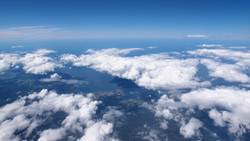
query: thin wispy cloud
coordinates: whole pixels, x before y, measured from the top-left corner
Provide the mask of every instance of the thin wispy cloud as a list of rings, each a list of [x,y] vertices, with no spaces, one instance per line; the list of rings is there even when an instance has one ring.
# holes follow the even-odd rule
[[[56,27],[38,26],[23,26],[21,27],[14,27],[2,29],[0,29],[0,40],[23,40],[42,39],[59,39],[70,38],[69,33],[70,32],[66,30],[61,28]]]
[[[150,46],[146,48],[150,49],[154,49],[158,47],[155,46]]]
[[[198,47],[223,47],[223,45],[219,44],[203,44],[199,45],[195,45]]]
[[[185,36],[187,38],[206,38],[210,36],[199,34],[190,34]]]
[[[11,46],[11,48],[23,48],[25,46],[21,45],[14,45],[16,46]]]
[[[227,48],[234,49],[247,49],[249,47],[243,46],[231,46],[233,47],[229,47]]]

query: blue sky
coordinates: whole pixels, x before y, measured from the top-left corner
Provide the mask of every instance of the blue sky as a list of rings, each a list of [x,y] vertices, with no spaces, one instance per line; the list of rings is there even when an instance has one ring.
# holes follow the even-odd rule
[[[158,0],[80,0],[69,1],[71,0],[2,0],[0,3],[0,39],[40,39],[89,38],[175,38],[194,37],[217,38],[242,39],[250,40],[250,1],[244,0],[166,0],[162,1]],[[205,35],[203,36],[187,36],[189,35]]]

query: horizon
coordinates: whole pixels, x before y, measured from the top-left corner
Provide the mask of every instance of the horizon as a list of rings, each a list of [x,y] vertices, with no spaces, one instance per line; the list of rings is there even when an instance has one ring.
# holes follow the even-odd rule
[[[190,0],[164,1],[160,0],[156,1],[151,0],[139,1],[132,1],[112,0],[102,1],[98,0],[92,1],[88,0],[82,1],[68,1],[56,0],[52,1],[48,0],[38,1],[27,0],[23,1],[13,0],[0,2],[0,16],[1,20],[0,27],[0,40],[26,40],[67,39],[112,38],[193,38],[216,39],[250,40],[250,2],[246,0],[241,0],[237,1],[231,0],[207,0],[203,1],[197,0]]]

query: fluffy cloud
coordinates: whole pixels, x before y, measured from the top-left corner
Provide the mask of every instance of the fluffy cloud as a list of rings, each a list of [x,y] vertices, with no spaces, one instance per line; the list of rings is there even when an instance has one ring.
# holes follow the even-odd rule
[[[186,138],[190,138],[195,135],[199,135],[199,130],[197,130],[203,126],[203,124],[200,120],[193,118],[191,118],[187,124],[183,123],[182,124],[181,128],[180,129],[180,133]]]
[[[93,96],[89,93],[86,97],[81,95],[67,94],[62,94],[60,95],[53,91],[42,90],[42,91],[38,93],[34,93],[27,96],[22,97],[18,100],[12,103],[6,105],[0,108],[1,115],[0,118],[0,140],[20,140],[21,136],[20,135],[26,135],[22,137],[28,137],[33,132],[37,132],[40,137],[37,139],[41,141],[46,140],[59,140],[64,138],[67,133],[73,133],[77,132],[83,135],[82,140],[87,139],[95,141],[101,140],[109,137],[105,137],[112,132],[113,124],[102,119],[100,121],[96,121],[92,119],[92,115],[94,115],[97,109],[97,105],[101,102],[90,99]],[[66,117],[63,119],[58,128],[50,128],[42,131],[37,127],[43,125],[44,121],[55,113],[60,112],[60,111],[65,113]],[[19,130],[20,134],[16,135],[15,132],[18,132]]]
[[[16,54],[12,54],[2,53],[4,54],[0,54],[0,73],[5,71],[9,69],[11,67],[15,66],[18,62],[18,55]]]
[[[39,79],[41,80],[39,81],[46,82],[60,82],[68,84],[84,84],[82,83],[87,84],[88,82],[75,79],[62,79],[62,77],[56,73],[55,73],[51,75],[50,78]]]
[[[98,141],[107,140],[107,137],[104,135],[110,134],[112,132],[113,124],[109,123],[104,122],[106,121],[101,121],[90,125],[91,126],[88,126],[85,132],[85,135],[79,140],[82,141]]]
[[[169,57],[168,55],[163,53],[161,54],[145,55],[141,56],[129,57],[121,56],[135,50],[141,50],[136,48],[134,49],[117,49],[113,48],[111,49],[105,49],[97,51],[91,50],[88,51],[89,54],[77,56],[70,54],[65,54],[61,56],[61,61],[73,63],[74,66],[87,66],[101,72],[107,72],[111,75],[132,80],[139,85],[151,89],[168,89],[189,88],[193,88],[202,86],[210,84],[206,82],[201,83],[197,81],[199,80],[194,76],[197,72],[197,66],[199,62],[197,59],[177,59]]]
[[[18,60],[23,64],[23,68],[26,72],[27,73],[40,74],[44,74],[48,71],[54,71],[54,69],[58,67],[62,67],[62,65],[55,62],[54,62],[53,58],[45,56],[45,55],[56,52],[52,50],[40,49],[32,53],[28,53],[23,57],[22,57]]]
[[[160,120],[160,125],[162,129],[167,129],[169,120],[174,120],[183,124],[180,129],[180,133],[186,138],[189,138],[195,135],[198,135],[198,129],[204,125],[197,119],[191,118],[187,124],[183,121],[193,116],[192,115],[197,111],[193,108],[197,107],[201,110],[207,110],[210,118],[214,120],[214,125],[222,127],[227,127],[229,132],[235,134],[239,136],[243,134],[248,130],[250,130],[250,95],[250,91],[244,89],[240,89],[232,87],[217,87],[219,88],[212,89],[204,88],[192,91],[188,93],[184,94],[183,93],[180,97],[176,97],[176,100],[170,98],[166,95],[164,95],[156,102],[151,105],[144,103],[143,106],[154,112],[156,117],[161,117],[165,120]]]
[[[51,50],[44,49],[40,49],[31,53],[27,53],[23,56],[22,56],[19,54],[4,53],[0,54],[0,72],[3,72],[7,70],[11,67],[13,67],[19,64],[22,64],[23,68],[26,73],[40,74],[44,74],[49,71],[54,71],[55,68],[59,68],[63,67],[60,63],[56,62],[53,58],[46,56],[47,55],[51,53],[55,53],[55,51]]]
[[[189,54],[194,55],[200,56],[202,58],[207,57],[212,59],[201,59],[201,63],[205,64],[209,70],[210,75],[215,77],[219,77],[231,82],[240,82],[245,83],[250,81],[249,77],[245,72],[250,69],[250,52],[236,51],[231,50],[227,49],[197,49],[199,50],[192,51],[188,51]],[[225,59],[230,60],[231,64],[222,63],[220,60],[224,60]]]
[[[229,88],[224,87],[226,88],[206,89],[201,89],[185,94],[181,96],[181,102],[185,104],[190,107],[198,106],[200,110],[205,109],[212,109],[209,113],[210,118],[214,119],[216,125],[223,126],[225,126],[228,122],[229,130],[232,133],[236,133],[240,135],[244,133],[246,129],[250,129],[250,119],[249,121],[250,113],[250,91],[247,91],[243,89]],[[220,111],[216,110],[215,108],[220,108]]]
[[[235,82],[240,82],[245,83],[250,82],[250,78],[245,74],[242,72],[243,70],[242,66],[235,64],[227,64],[218,62],[218,61],[216,62],[210,59],[202,59],[201,62],[202,64],[206,65],[206,66],[209,70],[209,72],[210,76],[219,77],[225,79],[226,81]]]
[[[202,47],[223,47],[223,45],[217,44],[200,44],[202,45],[197,45],[195,46]]]
[[[193,51],[189,51],[187,52],[193,55],[206,56],[214,58],[215,57],[219,57],[228,59],[236,61],[242,61],[244,59],[250,59],[250,52],[234,51],[235,50],[223,49],[200,49]]]
[[[210,36],[199,34],[190,34],[185,36],[187,38],[206,38]]]

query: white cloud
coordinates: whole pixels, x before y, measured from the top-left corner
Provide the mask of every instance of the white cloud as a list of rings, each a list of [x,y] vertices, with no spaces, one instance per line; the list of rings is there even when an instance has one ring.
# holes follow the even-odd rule
[[[11,54],[3,53],[1,54],[0,55],[0,73],[1,73],[7,70],[11,67],[14,67],[18,62],[18,55],[16,54]]]
[[[92,100],[92,94],[88,94],[86,97],[80,94],[75,95],[73,94],[62,94],[60,95],[53,91],[42,90],[42,91],[38,93],[34,93],[27,96],[22,97],[18,100],[12,103],[6,105],[0,108],[1,115],[0,118],[0,140],[18,140],[22,137],[14,133],[20,131],[28,137],[32,131],[37,132],[36,134],[40,136],[39,140],[59,140],[64,138],[67,133],[75,133],[77,132],[83,136],[82,139],[86,138],[94,140],[98,140],[105,139],[107,135],[112,132],[113,124],[103,119],[99,121],[95,121],[92,117],[95,113],[97,109],[97,105],[101,102]],[[44,130],[39,130],[38,126],[42,125],[45,120],[55,113],[60,111],[66,114],[65,120],[64,118],[58,128],[48,128]]]
[[[56,73],[53,74],[49,77],[51,78],[48,78],[40,79],[41,82],[60,82],[68,84],[87,84],[88,82],[80,80],[74,79],[62,79],[62,77]]]
[[[23,65],[23,69],[24,69],[26,73],[40,74],[44,74],[49,71],[54,71],[55,68],[59,68],[63,66],[57,62],[54,61],[53,58],[44,55],[46,55],[52,53],[56,52],[52,50],[40,49],[32,53],[28,53],[23,56],[25,57],[21,57],[19,60]]]
[[[104,122],[106,121],[101,121],[90,125],[91,126],[88,126],[85,132],[85,135],[78,141],[98,141],[107,140],[108,136],[107,138],[106,135],[111,133],[113,128],[113,124],[109,123]]]
[[[203,125],[197,122],[197,126],[192,124],[193,120],[190,120],[190,124],[186,124],[182,121],[192,116],[196,112],[193,108],[197,107],[201,110],[207,110],[210,118],[213,119],[216,126],[227,127],[229,132],[235,134],[239,136],[243,134],[248,130],[250,130],[250,119],[249,121],[250,113],[250,91],[248,90],[231,87],[217,87],[219,88],[212,89],[204,88],[192,91],[188,93],[175,97],[176,100],[170,98],[166,95],[164,95],[156,102],[151,105],[151,104],[144,103],[142,106],[154,112],[156,117],[160,117],[160,126],[164,129],[168,129],[168,124],[169,120],[173,120],[177,122],[182,122],[182,126],[180,130],[181,134],[188,138],[194,135],[198,135],[199,132],[195,132]]]
[[[181,96],[181,102],[187,105],[192,107],[197,106],[201,109],[212,109],[209,113],[210,118],[214,119],[216,125],[223,126],[226,124],[224,123],[229,123],[229,131],[232,133],[236,133],[239,135],[243,134],[246,130],[246,129],[250,129],[250,119],[249,121],[250,113],[250,91],[249,91],[242,89],[230,88],[224,87],[226,88],[206,89],[201,89],[185,94]],[[216,108],[221,106],[220,111],[214,110],[214,108]]]
[[[183,106],[179,104],[181,103],[176,102],[172,99],[168,98],[168,96],[167,95],[163,95],[156,103],[155,107],[154,105],[155,116],[160,117],[162,117],[168,120],[171,119],[175,118],[175,117],[174,113],[170,112],[177,109],[180,107],[181,107]]]
[[[217,44],[200,44],[202,45],[197,45],[195,46],[202,47],[223,47],[223,45]]]
[[[157,135],[157,131],[155,130],[150,130],[150,131],[147,136],[145,136],[144,135],[143,140],[152,141],[160,141]]]
[[[123,113],[122,112],[115,109],[109,108],[109,111],[104,114],[103,117],[106,121],[114,121],[115,119],[115,118],[123,116]]]
[[[233,47],[229,47],[227,48],[234,49],[247,49],[249,47],[243,46],[231,46]]]
[[[201,62],[203,64],[209,69],[209,73],[211,76],[218,77],[225,79],[226,81],[235,82],[240,82],[245,83],[250,82],[250,78],[245,74],[242,72],[244,68],[242,68],[242,66],[235,64],[227,64],[218,62],[218,61],[216,62],[210,59],[202,59]]]
[[[189,88],[193,88],[201,86],[208,85],[207,81],[203,83],[197,82],[195,75],[197,72],[197,66],[199,62],[197,59],[175,59],[170,57],[166,54],[158,54],[129,57],[122,56],[119,54],[126,54],[134,50],[140,50],[138,49],[105,49],[97,51],[91,50],[87,52],[91,53],[89,54],[77,56],[70,54],[65,54],[61,56],[61,61],[68,62],[72,62],[74,66],[87,66],[101,72],[107,72],[111,75],[132,80],[139,85],[151,89],[168,89]]]
[[[187,38],[206,38],[210,36],[199,34],[190,34],[185,36]]]
[[[205,64],[208,68],[210,72],[209,72],[211,76],[220,77],[228,81],[233,82],[240,82],[244,83],[249,82],[249,77],[245,72],[249,70],[250,68],[250,52],[237,51],[226,49],[197,49],[199,50],[192,51],[188,51],[189,54],[194,55],[200,56],[202,58],[207,57],[212,59],[208,60],[210,59],[201,59],[201,63]],[[230,60],[232,64],[221,63],[220,59],[221,60],[225,60],[224,59]]]
[[[19,45],[15,46],[11,46],[11,48],[23,48],[25,46]]]
[[[0,29],[0,39],[3,40],[24,40],[43,39],[58,39],[71,38],[75,38],[70,36],[66,34],[68,33],[69,35],[69,32],[60,28],[51,27],[41,26],[24,26],[22,27],[14,27],[10,28]]]
[[[236,61],[242,61],[244,59],[250,59],[250,52],[234,51],[235,50],[223,49],[197,49],[199,50],[192,51],[188,51],[188,53],[190,53],[192,55],[206,56],[214,58],[215,57],[219,57],[228,59]]]
[[[61,128],[57,128],[59,129],[50,129],[43,131],[40,135],[40,139],[39,137],[38,141],[51,141],[62,140],[63,138],[66,134],[65,129]]]
[[[146,48],[150,49],[154,49],[158,47],[155,46],[150,46]]]
[[[11,67],[14,67],[19,68],[17,65],[22,63],[23,69],[26,73],[41,74],[46,74],[46,72],[50,71],[54,71],[55,68],[59,68],[63,67],[60,63],[55,61],[53,58],[46,56],[47,55],[51,53],[55,53],[55,51],[51,50],[43,49],[39,49],[31,53],[27,53],[23,56],[22,56],[19,54],[4,53],[0,54],[0,72],[3,72],[7,70]]]
[[[199,135],[199,130],[197,130],[203,126],[203,123],[199,120],[195,118],[191,118],[187,124],[183,123],[182,124],[181,128],[180,129],[180,133],[186,138],[190,138],[195,135]]]

